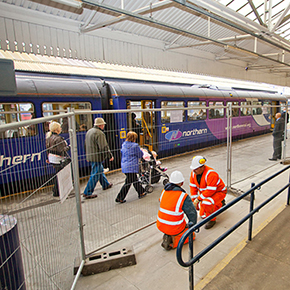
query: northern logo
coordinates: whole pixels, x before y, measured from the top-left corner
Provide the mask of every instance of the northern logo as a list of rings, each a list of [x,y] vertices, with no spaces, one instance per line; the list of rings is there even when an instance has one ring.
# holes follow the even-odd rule
[[[183,137],[187,137],[196,135],[207,134],[207,129],[205,128],[203,129],[193,129],[188,131],[184,131],[182,132],[178,130],[168,131],[170,132],[166,133],[165,137],[170,143],[170,141],[174,141],[180,139],[183,135]]]
[[[166,133],[165,137],[168,141],[172,141],[177,140],[182,137],[182,132],[178,130],[173,130],[175,131],[171,131],[167,133]]]

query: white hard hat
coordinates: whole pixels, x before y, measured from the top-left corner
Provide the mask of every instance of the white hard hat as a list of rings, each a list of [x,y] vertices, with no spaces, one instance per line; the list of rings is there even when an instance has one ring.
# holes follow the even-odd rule
[[[201,156],[194,156],[192,160],[190,168],[194,170],[195,169],[196,169],[206,164],[207,161],[205,157]]]
[[[170,183],[177,184],[182,183],[184,180],[183,174],[179,171],[175,171],[171,173],[169,181]]]

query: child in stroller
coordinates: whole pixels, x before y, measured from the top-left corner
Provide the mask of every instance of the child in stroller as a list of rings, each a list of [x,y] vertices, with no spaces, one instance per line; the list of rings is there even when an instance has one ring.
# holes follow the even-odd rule
[[[146,184],[145,189],[150,194],[153,190],[152,184],[159,182],[160,178],[162,177],[166,178],[163,181],[163,185],[166,185],[169,181],[169,176],[164,172],[168,169],[166,168],[160,168],[161,162],[156,160],[156,156],[157,158],[157,153],[146,148],[140,148],[143,152],[143,156],[141,160],[139,177],[140,181],[142,184]]]

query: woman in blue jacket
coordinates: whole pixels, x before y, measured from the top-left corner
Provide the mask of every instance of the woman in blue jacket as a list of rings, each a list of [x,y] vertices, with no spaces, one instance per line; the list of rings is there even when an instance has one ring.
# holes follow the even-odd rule
[[[139,160],[143,155],[143,153],[136,141],[138,137],[137,133],[133,132],[134,131],[129,131],[127,135],[126,141],[123,143],[121,151],[122,155],[121,164],[122,171],[126,176],[125,183],[121,189],[115,201],[118,203],[122,203],[126,202],[125,198],[132,184],[138,193],[139,198],[145,197],[147,193],[138,179],[137,174],[139,171]]]

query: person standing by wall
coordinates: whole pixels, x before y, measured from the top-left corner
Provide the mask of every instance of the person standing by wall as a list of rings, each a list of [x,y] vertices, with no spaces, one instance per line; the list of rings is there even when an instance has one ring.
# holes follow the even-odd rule
[[[274,150],[272,158],[269,158],[270,161],[276,161],[279,159],[281,159],[282,147],[282,142],[284,138],[284,136],[285,120],[281,117],[281,113],[276,113],[275,117],[276,119],[275,125],[274,128],[272,135],[273,135],[273,150]]]
[[[190,187],[191,197],[194,205],[196,209],[200,211],[200,217],[204,219],[214,212],[221,208],[225,204],[224,200],[227,192],[227,189],[223,181],[215,171],[211,168],[205,165],[207,161],[205,157],[199,156],[194,156],[190,167],[192,170],[190,177]],[[205,229],[209,229],[213,227],[216,223],[216,218],[214,218],[205,225]]]
[[[184,233],[187,229],[187,225],[185,219],[185,215],[187,216],[188,220],[194,224],[196,224],[197,218],[197,214],[192,202],[188,195],[182,187],[184,181],[184,177],[180,171],[174,171],[170,176],[169,183],[165,185],[164,189],[161,194],[159,201],[160,201],[160,205],[157,218],[157,227],[160,231],[164,233],[163,237],[163,241],[161,245],[165,250],[169,250],[177,247],[180,239]],[[184,242],[188,243],[188,239]]]
[[[139,198],[145,197],[147,193],[138,179],[137,174],[139,171],[139,159],[143,156],[143,152],[139,146],[136,142],[138,137],[137,133],[130,130],[127,134],[126,141],[122,145],[121,153],[122,153],[121,165],[122,171],[126,176],[125,182],[117,196],[115,201],[118,203],[122,203],[126,202],[125,198],[126,198],[128,192],[132,184],[137,192]]]
[[[69,147],[67,143],[64,139],[64,138],[59,135],[62,131],[60,123],[56,122],[51,122],[49,125],[49,131],[46,135],[46,144],[48,155],[48,163],[52,164],[55,170],[56,174],[63,168],[66,163],[64,162],[67,157],[67,152],[69,149]],[[53,196],[59,196],[59,191],[58,184],[57,175],[54,176],[54,181]]]
[[[90,178],[84,191],[83,196],[87,199],[96,198],[98,194],[93,194],[96,185],[99,180],[103,190],[111,188],[114,184],[109,183],[104,173],[103,163],[106,158],[113,162],[114,158],[107,143],[106,137],[102,130],[104,129],[106,123],[103,118],[96,118],[94,123],[94,127],[89,130],[86,134],[85,141],[86,157],[87,161],[91,162],[91,173]]]

